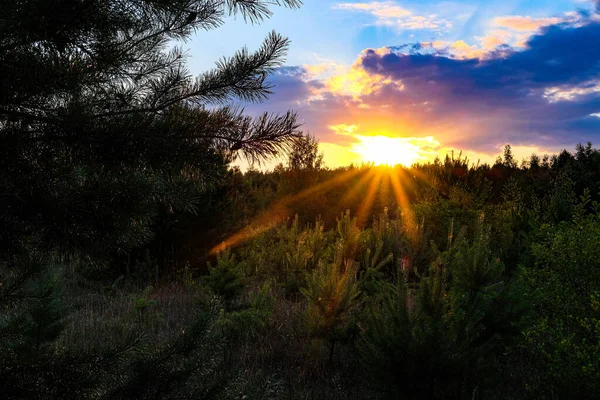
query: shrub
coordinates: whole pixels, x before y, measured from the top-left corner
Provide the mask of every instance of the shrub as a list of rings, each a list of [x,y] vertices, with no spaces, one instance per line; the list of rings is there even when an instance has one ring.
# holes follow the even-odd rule
[[[244,272],[245,264],[242,262],[237,262],[235,256],[229,248],[219,253],[218,252],[216,265],[213,267],[211,263],[208,263],[209,273],[205,278],[205,284],[216,294],[223,298],[227,307],[231,307],[236,299],[241,293],[245,286],[245,279]]]

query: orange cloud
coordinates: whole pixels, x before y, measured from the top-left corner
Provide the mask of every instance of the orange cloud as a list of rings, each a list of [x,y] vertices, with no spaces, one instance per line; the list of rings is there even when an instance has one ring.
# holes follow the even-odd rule
[[[454,42],[442,41],[422,42],[421,45],[426,48],[432,48],[438,50],[442,50],[447,51],[453,56],[457,58],[485,58],[486,52],[485,50],[475,45],[471,45],[467,43],[463,40],[459,40]]]
[[[340,95],[348,95],[356,98],[373,92],[385,85],[392,84],[391,80],[367,73],[360,65],[360,56],[357,61],[348,69],[336,75],[329,77],[324,81],[325,87],[328,91]],[[383,55],[388,49],[377,49],[374,51],[379,52]],[[401,88],[401,83],[398,82],[398,87]]]
[[[487,35],[479,38],[482,48],[487,51],[491,51],[504,44],[508,44],[512,38],[512,34],[508,31],[499,29],[494,31]]]
[[[535,31],[542,27],[559,23],[563,20],[557,17],[543,18],[535,18],[527,16],[506,16],[502,17],[495,18],[494,23],[499,26],[519,31],[526,31],[530,32]]]
[[[356,125],[337,124],[339,125],[335,125],[329,126],[329,128],[338,134],[348,135],[352,135],[352,133],[359,127]]]
[[[431,159],[438,155],[443,157],[450,149],[469,149],[466,153],[473,162],[493,162],[503,143],[509,142],[525,156],[543,148],[550,152],[568,145],[573,136],[586,140],[595,133],[600,120],[597,106],[600,95],[600,81],[598,74],[598,25],[591,21],[587,23],[561,24],[555,29],[539,31],[533,38],[519,30],[506,28],[494,30],[474,44],[463,41],[434,41],[415,46],[403,46],[363,50],[353,64],[330,75],[323,66],[284,69],[273,81],[279,84],[273,104],[274,111],[296,107],[301,103],[299,111],[305,130],[317,135],[326,150],[325,158],[329,167],[370,158],[364,155],[373,149],[377,155],[397,143],[401,149],[388,154],[393,161],[406,149],[419,160]],[[429,137],[439,143],[422,153],[424,143],[412,141]],[[367,143],[365,151],[357,152],[359,146],[372,137],[385,137],[378,143]],[[513,42],[523,35],[529,38],[523,48],[515,48]],[[511,47],[504,51],[497,46],[507,43]],[[403,160],[412,160],[408,155],[402,155]],[[321,96],[311,95],[318,90]],[[587,57],[579,59],[583,51]],[[377,158],[381,163],[386,157]]]

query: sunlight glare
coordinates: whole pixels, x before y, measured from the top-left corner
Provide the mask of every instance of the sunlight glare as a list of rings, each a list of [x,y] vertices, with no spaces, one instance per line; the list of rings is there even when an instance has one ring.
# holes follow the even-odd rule
[[[371,162],[377,165],[386,165],[393,166],[399,164],[409,166],[416,162],[421,158],[420,151],[420,147],[410,142],[404,138],[395,138],[384,136],[363,136],[357,135],[356,137],[360,139],[361,143],[355,145],[353,149],[356,153],[360,154],[364,162]]]

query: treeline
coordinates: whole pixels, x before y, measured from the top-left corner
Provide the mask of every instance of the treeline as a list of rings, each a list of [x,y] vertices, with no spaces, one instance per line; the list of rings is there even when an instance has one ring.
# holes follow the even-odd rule
[[[539,156],[533,153],[530,159],[518,161],[513,157],[510,145],[506,146],[503,155],[493,165],[476,163],[457,153],[448,154],[445,158],[407,168],[399,165],[394,167],[377,167],[368,164],[331,169],[322,167],[316,139],[310,135],[305,135],[290,151],[287,162],[267,172],[252,168],[244,172],[236,168],[229,170],[216,190],[205,196],[194,215],[188,213],[172,216],[173,225],[157,238],[151,255],[163,266],[180,266],[188,262],[200,268],[204,266],[206,253],[237,231],[242,231],[249,226],[259,227],[275,221],[281,222],[292,219],[297,215],[302,224],[311,223],[318,218],[328,227],[334,226],[341,211],[349,210],[359,218],[358,223],[360,227],[370,227],[374,218],[386,209],[393,210],[405,204],[446,200],[456,208],[461,196],[468,192],[475,208],[503,203],[507,196],[519,197],[528,207],[553,208],[554,222],[569,220],[573,195],[578,199],[588,188],[592,200],[598,200],[600,165],[600,152],[589,143],[577,145],[572,153],[566,150],[559,154]],[[557,190],[558,181],[563,187],[565,199],[549,199],[550,194]],[[434,225],[445,226],[446,222],[436,219]]]

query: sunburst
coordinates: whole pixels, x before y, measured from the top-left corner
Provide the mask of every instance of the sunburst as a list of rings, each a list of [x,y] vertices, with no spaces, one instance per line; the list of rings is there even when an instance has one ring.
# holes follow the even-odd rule
[[[392,166],[400,164],[409,167],[421,158],[420,151],[420,147],[403,138],[396,138],[384,136],[367,136],[355,135],[361,141],[353,147],[353,151],[357,153],[362,157],[363,161],[373,163],[376,165],[385,165]]]
[[[405,186],[411,179],[406,175],[406,171],[402,168],[374,167],[366,172],[359,168],[351,169],[331,179],[304,190],[294,195],[287,196],[275,202],[247,226],[229,237],[220,244],[211,249],[211,255],[226,248],[238,245],[270,229],[282,221],[288,216],[290,208],[310,196],[322,196],[356,176],[362,173],[364,174],[358,181],[340,200],[342,204],[356,197],[366,187],[366,194],[357,212],[359,224],[364,225],[367,221],[371,212],[378,189],[386,190],[391,186],[397,205],[402,211],[402,217],[405,224],[410,225],[415,222],[411,212],[410,201],[407,195]]]

